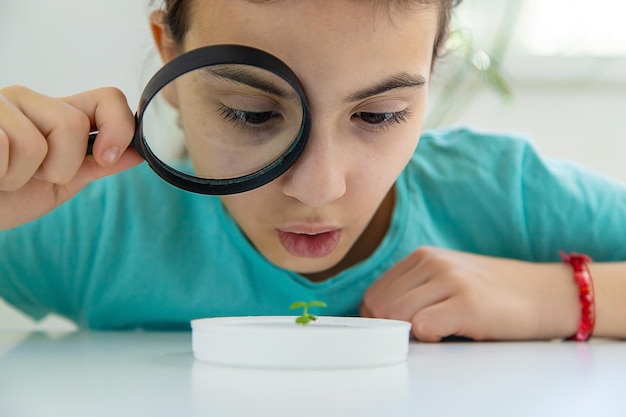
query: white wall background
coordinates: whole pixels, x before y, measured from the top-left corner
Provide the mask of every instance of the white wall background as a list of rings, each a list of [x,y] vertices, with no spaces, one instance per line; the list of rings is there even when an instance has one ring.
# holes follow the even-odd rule
[[[0,86],[21,84],[46,94],[56,96],[70,95],[80,91],[107,86],[116,86],[126,93],[131,108],[135,107],[143,86],[155,67],[155,53],[152,48],[148,22],[149,0],[0,0]],[[56,317],[48,318],[42,323],[35,324],[21,314],[10,308],[0,298],[0,329],[69,329],[74,327],[69,323]],[[0,254],[0,262],[10,262],[10,259],[2,259]]]
[[[131,107],[135,107],[143,84],[155,69],[155,60],[147,24],[148,0],[111,0],[101,1],[67,0],[0,0],[0,86],[23,84],[48,95],[68,95],[79,91],[105,86],[117,86],[126,93]],[[457,123],[488,130],[525,132],[532,136],[540,149],[550,155],[572,159],[626,182],[626,73],[622,59],[605,59],[598,62],[581,59],[559,60],[517,58],[509,60],[506,66],[512,77],[515,94],[513,102],[505,105],[491,93],[481,94]],[[50,318],[39,324],[34,324],[19,313],[3,305],[0,299],[0,329],[64,328],[73,328],[70,324],[57,318]],[[493,16],[493,10],[488,5],[491,0],[466,0],[465,7],[482,16]],[[11,262],[1,258],[0,262]]]
[[[528,133],[544,153],[551,156],[572,159],[620,180],[626,181],[626,103],[626,27],[617,21],[626,15],[626,3],[621,0],[596,0],[593,6],[583,0],[465,0],[458,13],[457,26],[471,29],[477,44],[489,51],[500,23],[495,17],[503,17],[505,7],[518,4],[512,39],[503,63],[505,73],[511,81],[514,95],[511,103],[505,104],[492,93],[486,92],[480,95],[456,123],[497,131],[516,131]]]

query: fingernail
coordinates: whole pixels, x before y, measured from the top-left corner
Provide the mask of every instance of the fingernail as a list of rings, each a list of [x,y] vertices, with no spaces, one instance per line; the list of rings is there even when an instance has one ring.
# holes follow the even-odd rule
[[[110,164],[112,164],[116,162],[118,158],[119,154],[119,149],[116,147],[112,147],[107,149],[106,149],[102,157],[104,161]]]

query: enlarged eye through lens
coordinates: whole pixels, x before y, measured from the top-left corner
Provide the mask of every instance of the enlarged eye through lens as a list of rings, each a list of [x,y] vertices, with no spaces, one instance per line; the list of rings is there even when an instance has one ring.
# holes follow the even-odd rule
[[[225,106],[221,108],[221,112],[224,119],[229,121],[236,125],[240,125],[242,129],[251,129],[255,131],[259,131],[262,129],[269,129],[273,126],[269,122],[273,119],[281,118],[281,114],[277,112],[273,112],[269,111],[265,112],[252,112],[234,109]]]
[[[132,145],[158,175],[170,184],[185,190],[202,194],[221,195],[245,192],[266,184],[284,173],[299,157],[305,147],[310,130],[310,113],[302,85],[288,66],[277,58],[261,50],[239,45],[213,45],[183,53],[162,67],[151,79],[144,89],[136,116],[136,128]],[[182,128],[185,158],[172,162],[168,144],[172,139],[172,128],[167,121]],[[159,103],[168,103],[176,109],[178,123],[172,123]],[[98,132],[92,132],[89,137],[88,153],[91,153]]]
[[[303,111],[300,97],[287,81],[272,72],[254,66],[229,64],[203,67],[178,76],[163,91],[170,95],[169,101],[174,103],[180,115],[180,124],[183,130],[185,153],[189,158],[174,167],[187,175],[204,179],[228,180],[247,176],[262,170],[276,162],[292,146],[299,136],[303,123]],[[149,105],[144,114],[144,128],[146,132],[159,124],[160,119],[156,109]],[[168,140],[164,138],[157,139],[158,132],[156,128],[156,135],[146,135],[146,142],[153,149],[162,149],[156,140]],[[165,155],[157,155],[158,159],[165,160]]]

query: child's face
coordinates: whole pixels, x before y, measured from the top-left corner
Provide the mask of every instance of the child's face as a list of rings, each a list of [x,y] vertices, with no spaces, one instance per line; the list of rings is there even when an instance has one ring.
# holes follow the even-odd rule
[[[390,10],[371,1],[333,0],[284,0],[265,3],[248,0],[217,0],[210,2],[194,1],[190,10],[189,29],[182,46],[187,50],[213,44],[238,44],[252,46],[273,54],[290,66],[304,86],[310,106],[312,126],[308,144],[301,157],[289,171],[271,183],[252,191],[222,198],[225,205],[254,246],[274,264],[309,276],[320,280],[367,257],[379,243],[387,228],[393,206],[393,184],[417,145],[424,115],[437,20],[437,7],[425,7],[414,10]]]

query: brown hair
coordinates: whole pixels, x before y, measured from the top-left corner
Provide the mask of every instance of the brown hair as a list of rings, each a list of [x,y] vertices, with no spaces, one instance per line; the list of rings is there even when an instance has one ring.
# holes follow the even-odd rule
[[[431,5],[436,4],[440,9],[438,31],[434,45],[433,56],[437,56],[441,50],[449,31],[449,26],[452,10],[463,0],[376,0],[377,4],[385,3],[389,6],[395,6],[399,8],[406,8],[417,5]],[[187,15],[189,7],[189,1],[181,0],[163,0],[163,8],[165,15],[165,25],[176,42],[182,42],[187,30]]]

